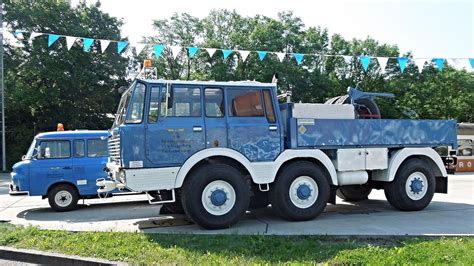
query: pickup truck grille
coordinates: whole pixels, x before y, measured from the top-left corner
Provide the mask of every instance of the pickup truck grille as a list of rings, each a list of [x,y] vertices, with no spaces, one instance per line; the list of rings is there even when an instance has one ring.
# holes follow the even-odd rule
[[[121,164],[120,147],[120,136],[111,136],[108,141],[108,145],[110,160],[112,162],[114,162],[120,165]]]

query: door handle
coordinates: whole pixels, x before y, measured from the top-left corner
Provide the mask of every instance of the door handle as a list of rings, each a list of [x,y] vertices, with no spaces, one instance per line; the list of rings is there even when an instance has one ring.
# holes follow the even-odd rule
[[[62,168],[66,170],[68,170],[72,168],[68,166],[67,166]]]
[[[193,131],[196,132],[202,132],[203,128],[200,126],[193,126]]]
[[[278,130],[278,127],[275,125],[270,125],[269,128],[270,131],[274,131]]]
[[[61,167],[50,167],[50,170],[57,170],[61,169]]]

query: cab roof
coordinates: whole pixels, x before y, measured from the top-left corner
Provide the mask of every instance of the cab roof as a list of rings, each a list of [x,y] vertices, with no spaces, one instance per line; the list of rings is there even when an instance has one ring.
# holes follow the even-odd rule
[[[193,80],[195,81],[175,80],[153,79],[136,79],[145,83],[156,84],[166,84],[168,83],[181,85],[193,85],[216,86],[226,86],[247,87],[251,86],[256,87],[275,87],[278,85],[275,83],[263,83],[255,81],[201,81]]]
[[[36,135],[35,138],[42,139],[46,139],[67,138],[94,138],[107,137],[109,134],[109,132],[105,130],[72,130],[68,131],[57,131],[47,132],[41,133]]]

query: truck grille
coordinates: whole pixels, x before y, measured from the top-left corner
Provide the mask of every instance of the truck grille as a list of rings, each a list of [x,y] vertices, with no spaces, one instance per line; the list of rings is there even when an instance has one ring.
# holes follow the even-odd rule
[[[110,160],[112,162],[114,162],[120,165],[121,164],[120,147],[120,136],[111,136],[108,141],[108,145]]]

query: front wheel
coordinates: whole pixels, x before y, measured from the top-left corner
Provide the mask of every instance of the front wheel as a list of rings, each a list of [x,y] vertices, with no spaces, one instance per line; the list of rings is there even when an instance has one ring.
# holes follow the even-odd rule
[[[330,192],[330,188],[327,177],[320,167],[310,162],[298,162],[288,165],[277,177],[277,179],[270,190],[270,201],[273,209],[278,215],[287,220],[298,221],[309,220],[318,216],[325,208],[329,198]]]
[[[48,200],[49,204],[53,210],[60,212],[70,211],[76,209],[79,197],[77,192],[75,188],[70,185],[63,184],[59,184],[50,189],[48,193]]]
[[[248,185],[243,175],[236,169],[228,165],[222,164],[214,164],[201,167],[187,178],[182,195],[182,202],[186,215],[197,224],[207,229],[218,229],[227,228],[236,223],[245,212],[249,206],[250,192]]]
[[[425,209],[431,201],[435,192],[435,177],[426,163],[418,159],[410,159],[403,163],[398,170],[394,180],[391,182],[386,184],[384,190],[388,202],[394,207],[400,210],[407,211],[415,211]]]

